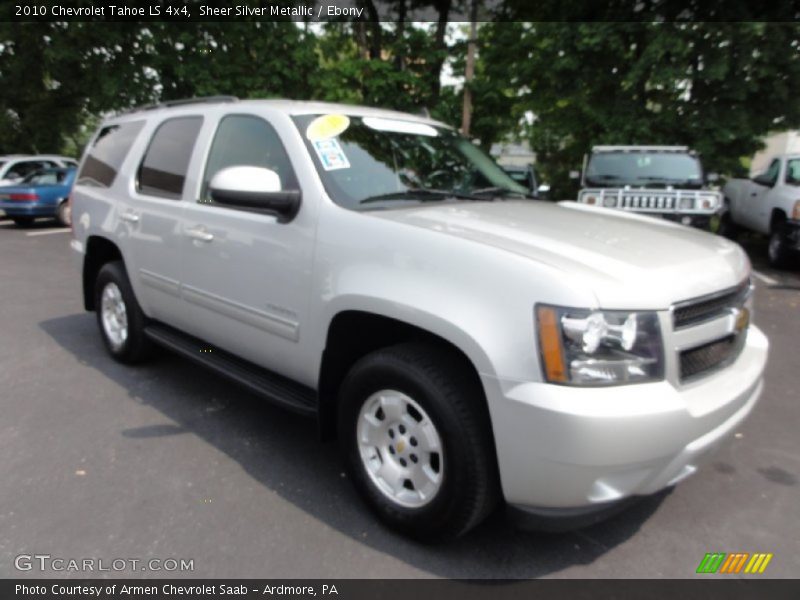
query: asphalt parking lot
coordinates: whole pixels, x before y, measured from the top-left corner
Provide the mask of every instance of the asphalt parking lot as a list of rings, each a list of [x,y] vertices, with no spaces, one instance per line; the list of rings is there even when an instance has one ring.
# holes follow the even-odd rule
[[[516,531],[498,514],[463,539],[444,545],[424,547],[384,530],[364,508],[341,471],[334,446],[318,442],[314,423],[279,410],[187,361],[165,353],[149,364],[132,369],[113,362],[103,350],[93,315],[82,311],[79,276],[70,256],[68,232],[44,221],[25,231],[5,220],[0,221],[1,324],[0,341],[0,577],[86,576],[79,573],[15,570],[14,558],[23,553],[69,558],[193,559],[193,572],[106,572],[97,576],[143,576],[319,578],[343,577],[394,578],[414,577],[509,578],[692,577],[705,552],[770,552],[775,555],[763,577],[797,577],[800,572],[800,386],[798,382],[800,323],[800,269],[778,273],[765,267],[763,241],[746,242],[756,270],[756,321],[772,342],[764,396],[751,417],[708,467],[670,492],[643,501],[613,519],[585,530],[560,535]]]

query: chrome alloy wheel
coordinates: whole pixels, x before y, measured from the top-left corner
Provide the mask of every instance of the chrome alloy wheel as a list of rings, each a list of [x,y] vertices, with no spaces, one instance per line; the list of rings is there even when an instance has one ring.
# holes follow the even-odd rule
[[[384,495],[396,504],[408,508],[419,508],[431,502],[441,488],[444,470],[443,449],[439,433],[425,410],[412,398],[396,390],[382,390],[369,396],[360,410],[356,430],[358,448],[363,465],[371,480]]]
[[[123,346],[127,339],[128,335],[128,323],[126,307],[120,290],[116,283],[110,281],[103,289],[101,297],[101,315],[104,332],[114,351],[118,351]]]

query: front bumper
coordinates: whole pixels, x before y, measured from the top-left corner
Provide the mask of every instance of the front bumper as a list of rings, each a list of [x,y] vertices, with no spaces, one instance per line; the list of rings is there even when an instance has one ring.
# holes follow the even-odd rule
[[[531,513],[546,515],[556,509],[568,509],[571,515],[592,514],[627,498],[654,493],[693,474],[712,452],[726,440],[749,414],[761,393],[768,348],[767,338],[755,327],[750,327],[744,348],[734,363],[700,380],[679,387],[666,380],[653,383],[602,388],[582,388],[531,382],[513,382],[482,375],[489,398],[503,492],[507,503]]]

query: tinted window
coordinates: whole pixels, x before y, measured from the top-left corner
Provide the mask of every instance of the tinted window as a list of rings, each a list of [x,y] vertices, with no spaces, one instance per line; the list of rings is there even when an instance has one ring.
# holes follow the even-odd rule
[[[702,172],[699,160],[691,154],[678,152],[611,151],[593,153],[587,166],[585,179],[588,185],[646,185],[650,183],[679,185],[702,182]]]
[[[780,161],[776,159],[771,162],[769,167],[766,172],[762,176],[764,180],[770,182],[770,185],[774,185],[777,180],[779,174],[780,168]]]
[[[288,157],[278,135],[271,125],[261,118],[245,115],[231,115],[222,119],[215,135],[208,158],[201,197],[208,200],[208,184],[216,173],[222,169],[233,166],[252,166],[268,168],[276,172],[280,178],[282,190],[298,189],[298,184]]]
[[[138,188],[142,193],[177,199],[181,197],[189,163],[202,122],[202,117],[181,117],[168,120],[161,124],[155,132],[141,164],[138,174]]]
[[[110,125],[102,128],[92,143],[87,156],[77,180],[77,184],[104,187],[110,187],[113,183],[120,167],[140,131],[144,125],[144,121],[136,121]]]

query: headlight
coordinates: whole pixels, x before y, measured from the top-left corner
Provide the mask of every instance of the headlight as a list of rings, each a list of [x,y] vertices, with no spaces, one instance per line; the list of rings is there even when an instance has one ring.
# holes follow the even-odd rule
[[[800,200],[799,200],[797,201],[796,201],[793,207],[792,219],[795,220],[800,220]]]
[[[597,311],[538,305],[536,309],[540,355],[545,376],[548,382],[572,385],[615,385],[660,380],[664,375],[663,351],[658,316],[653,312]]]
[[[614,196],[604,196],[603,199],[603,206],[606,207],[615,207],[617,204],[617,198]]]
[[[719,203],[719,199],[717,195],[712,195],[710,194],[701,196],[700,200],[701,204],[701,208],[704,210],[712,210],[718,208]]]
[[[680,199],[679,208],[682,210],[690,210],[694,208],[694,199],[689,197],[685,197]]]

